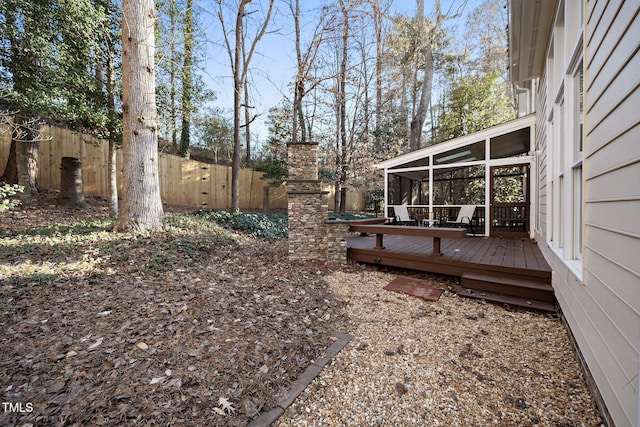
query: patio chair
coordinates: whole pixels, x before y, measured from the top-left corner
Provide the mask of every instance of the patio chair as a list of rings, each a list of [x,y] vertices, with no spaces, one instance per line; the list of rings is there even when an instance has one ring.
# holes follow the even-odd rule
[[[473,217],[476,209],[476,205],[462,205],[459,211],[458,215],[456,219],[452,221],[446,221],[446,226],[453,227],[459,227],[461,228],[466,227],[475,237],[475,230],[473,224]]]
[[[417,225],[418,223],[417,219],[410,216],[406,205],[392,205],[391,207],[393,208],[395,217],[394,223],[400,225]]]

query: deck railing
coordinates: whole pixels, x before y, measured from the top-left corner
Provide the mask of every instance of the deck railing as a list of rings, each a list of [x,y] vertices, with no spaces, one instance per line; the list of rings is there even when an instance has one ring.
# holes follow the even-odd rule
[[[419,224],[423,224],[423,219],[433,219],[436,226],[441,225],[445,225],[447,221],[454,221],[457,217],[461,207],[461,205],[437,205],[432,208],[433,214],[430,218],[428,205],[408,205],[407,208],[409,215],[417,220]],[[472,220],[476,234],[485,234],[485,212],[484,205],[477,205]],[[389,209],[388,216],[393,216],[393,212],[390,206]]]

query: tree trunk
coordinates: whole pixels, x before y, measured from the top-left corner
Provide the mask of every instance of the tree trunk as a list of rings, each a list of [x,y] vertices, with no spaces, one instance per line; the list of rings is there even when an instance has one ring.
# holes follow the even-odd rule
[[[295,0],[295,9],[293,10],[294,24],[297,67],[296,80],[294,88],[294,96],[292,108],[292,129],[291,142],[294,144],[298,142],[298,126],[301,127],[303,135],[302,142],[306,142],[304,135],[304,131],[305,127],[303,122],[302,99],[304,91],[304,66],[301,51],[300,22],[300,17],[299,0]]]
[[[118,203],[117,174],[117,153],[115,141],[114,142],[111,138],[108,143],[109,145],[109,152],[108,154],[109,158],[108,162],[109,176],[109,195],[111,215],[114,219],[118,219],[118,212],[119,208]]]
[[[346,213],[347,197],[347,189],[345,188],[341,188],[340,191],[340,212],[344,213],[345,211]]]
[[[16,147],[16,159],[18,179],[18,184],[24,188],[24,192],[20,193],[19,199],[23,205],[28,206],[32,204],[32,195],[30,182],[28,153],[27,148],[27,144],[24,142],[17,142]]]
[[[270,212],[270,187],[267,185],[263,187],[263,211],[266,213]]]
[[[424,10],[424,0],[417,0],[418,10],[417,18],[420,19],[421,49],[423,54],[424,64],[424,73],[421,90],[420,100],[413,116],[410,127],[409,147],[411,151],[419,149],[421,145],[422,132],[431,100],[432,83],[434,71],[434,65],[433,48],[435,40],[443,22],[447,19],[460,16],[461,10],[454,16],[449,17],[442,14],[439,0],[435,0],[434,5],[436,19],[427,31]]]
[[[248,86],[246,83],[244,86],[244,100],[245,132],[245,144],[246,148],[245,155],[245,162],[246,166],[251,165],[251,144],[250,125],[251,121],[250,112],[249,97]]]
[[[84,208],[86,204],[83,188],[82,172],[81,167],[81,162],[78,158],[70,157],[62,157],[61,162],[61,171],[60,192],[57,201],[58,205],[61,205],[76,208]]]
[[[349,154],[347,144],[346,121],[346,88],[347,72],[348,50],[349,28],[349,19],[348,10],[343,0],[339,0],[344,20],[343,24],[342,45],[342,56],[341,60],[338,92],[339,100],[339,122],[340,148],[339,167],[336,172],[339,176],[340,190],[339,206],[337,210],[344,213],[345,209],[342,196],[347,180],[347,166]]]
[[[243,24],[244,10],[246,6],[251,0],[241,0],[236,18],[235,31],[234,71],[234,99],[233,103],[234,115],[233,119],[234,133],[233,137],[234,143],[232,162],[232,210],[239,210],[239,178],[241,157],[240,134],[240,128],[241,98],[243,91],[244,80],[242,71],[243,47],[244,40],[243,35]]]
[[[12,136],[9,153],[4,172],[2,176],[2,181],[9,184],[18,184],[18,177],[16,147],[16,140]]]
[[[371,4],[373,8],[374,28],[376,39],[376,68],[375,72],[376,76],[376,106],[375,143],[376,150],[382,150],[383,143],[381,135],[382,133],[382,85],[383,63],[382,16],[378,0],[377,0]]]
[[[177,11],[175,0],[170,0],[169,3],[170,28],[169,63],[169,111],[170,121],[171,139],[174,153],[179,153],[179,148],[177,138],[177,131],[176,124],[177,118],[176,97],[177,75],[176,66],[177,58],[175,40],[177,36],[176,31],[177,25],[176,21]]]
[[[193,93],[192,76],[193,50],[193,18],[192,14],[193,4],[193,0],[187,0],[184,22],[184,59],[182,73],[182,122],[180,142],[180,157],[189,158],[190,154],[190,128]]]
[[[39,136],[40,130],[39,125],[36,120],[26,120],[20,116],[15,116],[13,125],[12,142],[15,142],[15,157],[17,180],[17,184],[24,187],[24,191],[20,194],[20,199],[23,205],[30,205],[32,202],[32,195],[38,192],[36,184],[38,169]],[[8,165],[7,169],[11,169]]]
[[[420,98],[417,108],[410,125],[410,134],[409,145],[411,151],[418,150],[421,146],[422,131],[425,122],[429,105],[430,104],[434,62],[433,53],[430,42],[428,43],[424,50],[425,60],[425,67]]]
[[[264,21],[247,54],[245,54],[244,46],[243,22],[246,6],[253,0],[240,0],[238,6],[235,25],[235,44],[233,52],[227,35],[222,9],[222,0],[218,0],[219,10],[219,18],[222,25],[228,54],[230,59],[234,82],[234,92],[233,119],[234,131],[233,135],[234,145],[232,163],[232,207],[235,211],[239,209],[239,188],[238,184],[240,171],[241,154],[240,135],[240,128],[241,100],[244,86],[247,81],[247,74],[249,65],[257,43],[262,37],[266,31],[270,18],[275,0],[269,0],[269,7]]]
[[[163,210],[160,194],[158,171],[157,121],[154,66],[155,40],[154,34],[155,8],[153,0],[123,0],[122,6],[123,14],[122,37],[123,59],[122,69],[123,123],[123,183],[122,208],[115,230],[120,231],[157,231],[163,228]]]
[[[117,144],[115,139],[117,132],[115,124],[116,120],[115,101],[116,94],[115,91],[115,73],[114,66],[115,46],[116,38],[112,31],[106,45],[108,46],[106,71],[107,75],[106,84],[106,90],[108,113],[109,123],[108,130],[109,134],[108,143],[108,184],[111,218],[118,219],[118,199],[117,176]],[[110,10],[109,0],[105,0],[105,10]]]

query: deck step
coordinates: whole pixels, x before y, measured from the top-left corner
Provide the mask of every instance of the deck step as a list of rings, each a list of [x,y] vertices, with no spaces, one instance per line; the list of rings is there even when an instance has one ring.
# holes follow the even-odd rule
[[[458,293],[459,296],[471,298],[480,299],[491,302],[510,305],[528,309],[529,310],[533,310],[545,312],[556,312],[557,310],[556,306],[550,302],[535,300],[490,292],[482,291],[478,291],[471,289],[463,288]]]
[[[526,300],[534,300],[552,303],[554,302],[554,293],[551,285],[542,281],[542,279],[528,278],[513,278],[495,275],[485,275],[464,273],[461,277],[461,283],[462,287],[469,289],[522,298]]]

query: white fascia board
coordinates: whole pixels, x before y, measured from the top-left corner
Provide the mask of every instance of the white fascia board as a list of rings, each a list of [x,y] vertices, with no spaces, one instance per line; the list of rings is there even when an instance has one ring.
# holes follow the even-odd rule
[[[417,167],[400,168],[396,169],[390,168],[386,170],[390,173],[408,172],[421,171],[427,170],[431,167],[429,166],[419,166]]]
[[[477,160],[473,161],[459,163],[453,163],[443,164],[432,166],[426,166],[403,168],[399,168],[395,169],[391,168],[387,169],[388,173],[392,174],[395,173],[408,172],[421,171],[425,171],[429,169],[433,169],[435,170],[442,169],[457,168],[473,166],[478,165],[482,165],[488,163],[484,160]],[[509,164],[513,163],[515,158],[509,158],[508,160]]]
[[[494,126],[483,130],[428,147],[423,148],[382,162],[374,166],[379,169],[386,169],[425,158],[431,155],[437,154],[455,149],[494,137],[509,133],[535,124],[535,114],[530,114],[499,125]]]

